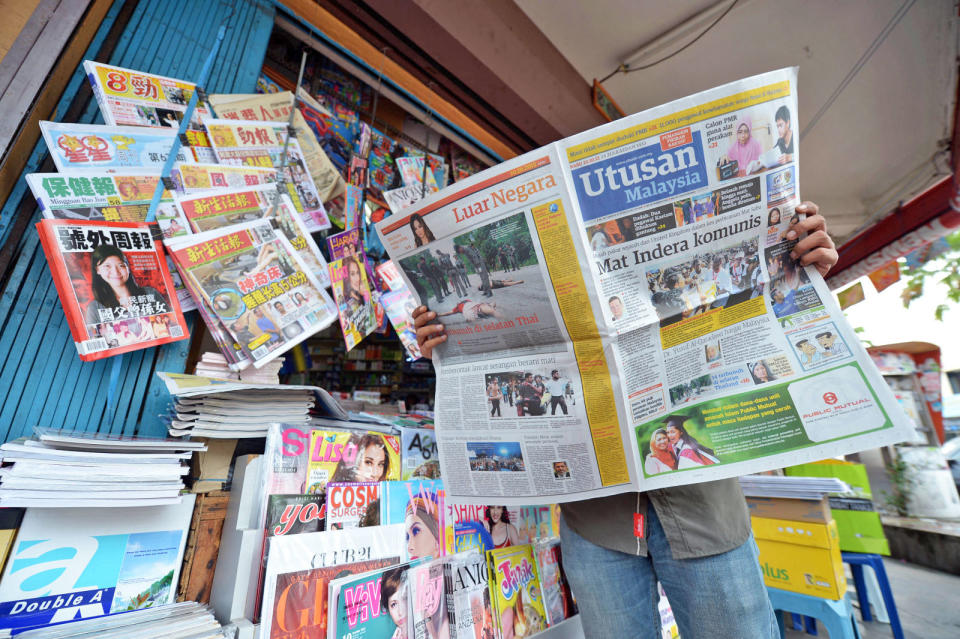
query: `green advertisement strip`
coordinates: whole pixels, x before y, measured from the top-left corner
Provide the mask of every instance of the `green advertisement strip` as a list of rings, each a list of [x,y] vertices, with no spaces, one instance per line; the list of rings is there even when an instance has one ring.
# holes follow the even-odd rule
[[[787,452],[892,427],[892,423],[859,366],[853,363],[813,375],[687,406],[634,428],[640,454],[648,463],[644,465],[645,477],[669,471],[666,467],[675,451],[687,448],[688,452],[674,456],[672,470],[687,470],[714,463],[729,464]],[[861,431],[843,433],[834,438],[811,440],[788,389],[802,380],[807,385],[817,378],[823,378],[823,397],[833,395],[831,373],[848,368],[847,375],[855,369],[882,420],[872,428],[868,425]],[[650,462],[651,444],[660,448],[658,457],[662,463]],[[668,435],[669,447],[664,451],[663,434]],[[821,415],[807,413],[808,423]],[[834,404],[836,410],[850,409],[842,404]]]

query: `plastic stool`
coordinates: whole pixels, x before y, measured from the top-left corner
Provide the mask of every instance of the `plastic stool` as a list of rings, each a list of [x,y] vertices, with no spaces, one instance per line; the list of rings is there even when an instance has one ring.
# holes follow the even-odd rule
[[[843,561],[850,564],[851,570],[863,620],[868,621],[872,620],[868,591],[863,570],[865,566],[872,568],[878,582],[894,639],[903,639],[903,633],[893,595],[881,556],[876,554],[849,552],[841,552]]]
[[[777,617],[781,639],[784,635],[783,612],[808,616],[821,621],[827,630],[831,639],[860,639],[860,634],[853,616],[852,606],[846,598],[836,601],[791,592],[770,587],[766,588]]]

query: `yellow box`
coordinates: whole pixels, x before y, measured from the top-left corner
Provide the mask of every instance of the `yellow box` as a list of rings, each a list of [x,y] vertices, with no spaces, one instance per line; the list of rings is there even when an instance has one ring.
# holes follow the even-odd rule
[[[789,520],[751,517],[752,527],[759,549],[759,558],[766,586],[834,600],[842,598],[846,590],[846,581],[839,543],[839,537],[835,520],[825,524],[802,522]]]

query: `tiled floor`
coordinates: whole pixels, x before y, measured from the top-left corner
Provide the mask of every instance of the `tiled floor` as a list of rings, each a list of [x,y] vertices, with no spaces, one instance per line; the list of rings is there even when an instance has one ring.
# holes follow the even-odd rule
[[[887,559],[885,565],[892,587],[905,637],[909,639],[960,639],[960,577],[895,560]],[[863,639],[886,639],[892,637],[889,625],[876,622],[864,623],[860,622]],[[805,639],[810,636],[800,631],[787,630],[788,639]],[[819,637],[827,637],[826,631],[821,627],[819,631]],[[860,620],[858,608],[855,612],[856,619]]]

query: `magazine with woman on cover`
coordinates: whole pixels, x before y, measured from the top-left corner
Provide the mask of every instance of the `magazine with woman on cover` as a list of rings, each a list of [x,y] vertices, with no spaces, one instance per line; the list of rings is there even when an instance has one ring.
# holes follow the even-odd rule
[[[141,222],[117,222],[43,219],[36,225],[72,335],[82,360],[89,361],[183,339],[189,335],[177,298],[162,247],[151,235],[152,225]]]

